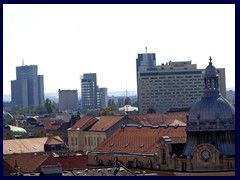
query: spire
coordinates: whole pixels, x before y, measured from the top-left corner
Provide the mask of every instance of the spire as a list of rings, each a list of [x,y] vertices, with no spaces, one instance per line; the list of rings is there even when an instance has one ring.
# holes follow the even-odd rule
[[[212,59],[210,55],[209,62],[210,60],[209,65],[212,65],[212,61],[211,63]]]

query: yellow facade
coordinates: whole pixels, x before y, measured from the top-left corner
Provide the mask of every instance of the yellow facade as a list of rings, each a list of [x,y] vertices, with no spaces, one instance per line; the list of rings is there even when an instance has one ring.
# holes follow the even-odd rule
[[[106,133],[104,132],[87,131],[75,130],[68,130],[68,140],[69,150],[74,152],[79,151],[91,151],[93,150],[106,139]]]

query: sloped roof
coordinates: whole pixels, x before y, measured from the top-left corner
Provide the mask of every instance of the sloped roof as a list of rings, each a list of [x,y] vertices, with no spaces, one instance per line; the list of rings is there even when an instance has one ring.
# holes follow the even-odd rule
[[[7,161],[3,159],[3,176],[11,176],[11,173],[16,173],[17,171],[17,170],[6,162]]]
[[[101,131],[103,132],[107,130],[115,124],[124,118],[126,116],[116,115],[114,116],[101,116],[99,120],[100,121],[98,121],[88,130],[91,131]]]
[[[65,156],[55,157],[52,155],[47,159],[40,165],[54,165],[61,164],[64,171],[65,170],[80,169],[87,168],[87,163],[88,163],[87,159],[87,155],[81,155]],[[40,171],[40,167],[39,166],[38,171]]]
[[[36,171],[36,169],[50,156],[48,155],[40,154],[36,154],[30,153],[32,154],[14,154],[10,155],[10,156],[6,161],[10,166],[15,167],[16,162],[17,164],[17,166],[24,172],[32,172]]]
[[[158,149],[157,147],[157,143],[159,139],[163,136],[169,136],[170,138],[174,138],[175,142],[177,142],[176,138],[181,138],[180,142],[182,142],[182,137],[183,138],[186,139],[186,126],[171,126],[165,127],[161,126],[156,127],[146,126],[128,125],[118,129],[118,130],[111,135],[101,144],[93,151],[96,152],[110,152],[129,153],[152,154],[156,153]]]
[[[3,140],[3,153],[4,155],[8,154],[19,153],[29,153],[40,152],[44,152],[44,145],[47,141],[48,137],[42,137],[38,138],[33,138],[17,139]],[[60,137],[56,136],[54,136],[54,138],[58,139],[62,139]]]
[[[45,144],[52,144],[50,145],[57,144],[64,144],[63,140],[58,136],[50,136],[49,138],[48,136],[47,142],[46,140]]]
[[[97,121],[97,119],[91,116],[85,116],[80,119],[81,120],[76,121],[76,123],[70,128],[74,130],[78,128],[82,130],[84,130],[85,128],[89,128],[85,126],[89,124],[89,126],[93,124],[93,123]],[[91,122],[92,120],[92,124]]]
[[[66,121],[61,120],[63,119],[49,118],[43,118],[38,120],[44,125],[45,129],[52,130],[57,130],[60,126],[61,128],[61,125]]]
[[[176,120],[183,122],[186,122],[186,114],[187,116],[188,112],[169,112],[167,113],[160,113],[144,114],[140,114],[128,115],[128,118],[133,120],[140,124],[151,124],[155,125],[166,124],[174,124],[172,123]]]
[[[44,145],[47,139],[47,137],[41,137],[39,138],[33,138],[19,139],[3,140],[3,154],[24,153],[40,152],[44,152]]]
[[[14,168],[16,163],[15,162],[16,159],[17,164],[21,169],[24,172],[40,172],[41,170],[41,166],[46,165],[54,165],[61,164],[63,169],[64,170],[83,169],[87,167],[87,155],[71,155],[67,154],[64,156],[56,157],[51,154],[52,155],[44,154],[35,154],[32,153],[28,154],[12,154],[6,161],[10,166]]]

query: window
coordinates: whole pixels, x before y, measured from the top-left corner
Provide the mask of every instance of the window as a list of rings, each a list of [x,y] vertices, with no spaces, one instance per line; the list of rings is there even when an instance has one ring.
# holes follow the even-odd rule
[[[55,145],[52,145],[51,147],[51,151],[55,151],[56,149]]]

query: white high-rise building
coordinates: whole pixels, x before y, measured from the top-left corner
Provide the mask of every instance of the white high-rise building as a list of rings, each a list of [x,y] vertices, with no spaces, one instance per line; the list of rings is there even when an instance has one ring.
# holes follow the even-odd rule
[[[197,65],[192,63],[191,61],[169,62],[162,64],[158,66],[156,64],[155,53],[146,53],[144,54],[138,54],[137,63],[137,85],[139,108],[139,113],[143,114],[151,112],[164,112],[172,110],[176,110],[184,108],[188,109],[199,99],[200,99],[203,94],[204,87],[203,74],[204,69],[197,69]],[[219,89],[224,98],[226,95],[225,72],[224,67],[219,69],[217,69],[219,80],[220,85]]]

